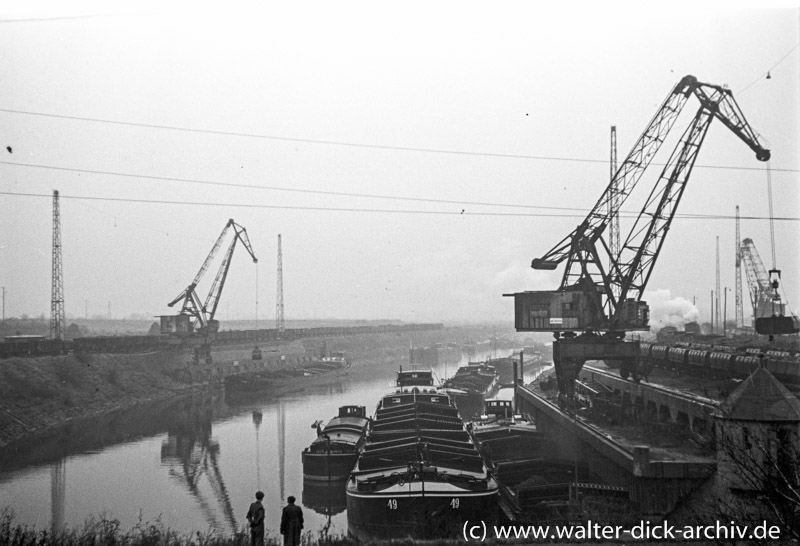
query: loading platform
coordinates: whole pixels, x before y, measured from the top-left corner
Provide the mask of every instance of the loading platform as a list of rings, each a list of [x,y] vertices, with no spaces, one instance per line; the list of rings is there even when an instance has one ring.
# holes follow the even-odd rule
[[[582,395],[599,410],[576,414],[565,413],[557,406],[557,392],[541,390],[537,384],[517,387],[518,411],[531,417],[548,440],[554,458],[574,461],[575,469],[570,485],[576,496],[582,482],[604,487],[616,496],[627,495],[627,500],[639,516],[658,518],[666,515],[715,473],[717,464],[713,451],[703,443],[701,437],[681,434],[682,413],[690,417],[689,422],[701,429],[700,421],[706,421],[705,430],[710,427],[710,415],[716,407],[714,401],[682,395],[677,391],[625,381],[588,366],[581,375]],[[653,441],[653,436],[672,439],[673,443]],[[655,421],[649,410],[654,404],[657,408]],[[611,412],[601,410],[604,403],[616,410]],[[667,417],[666,421],[658,419],[659,415]],[[671,434],[664,434],[667,427]]]
[[[698,435],[708,436],[714,413],[719,411],[720,401],[706,396],[702,396],[658,385],[628,381],[609,372],[592,366],[584,366],[579,375],[575,390],[586,396],[591,404],[604,407],[599,408],[609,417],[618,421],[631,420],[641,423],[655,423],[675,425]]]

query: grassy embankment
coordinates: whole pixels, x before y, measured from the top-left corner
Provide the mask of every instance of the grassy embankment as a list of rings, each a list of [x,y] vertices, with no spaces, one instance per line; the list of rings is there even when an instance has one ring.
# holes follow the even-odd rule
[[[139,402],[157,399],[192,390],[193,386],[179,380],[175,370],[185,365],[186,355],[181,353],[160,353],[144,355],[119,355],[97,354],[28,358],[13,358],[0,360],[0,445],[34,432],[46,429],[68,420],[125,407]]]
[[[161,523],[141,522],[127,531],[120,528],[119,521],[105,518],[87,521],[81,528],[69,529],[54,533],[47,530],[42,530],[14,524],[13,515],[3,511],[0,515],[0,544],[11,546],[94,546],[104,545],[125,546],[250,546],[249,533],[245,530],[229,536],[206,533],[181,534],[164,527]],[[366,544],[341,535],[329,535],[321,533],[314,537],[309,531],[303,538],[303,546],[353,546]],[[408,546],[420,544],[427,546],[451,546],[464,543],[457,540],[414,541],[410,539],[403,539],[373,543],[391,546]],[[274,536],[266,535],[265,546],[282,545],[282,535]]]
[[[143,403],[209,390],[208,383],[188,383],[182,370],[190,365],[191,355],[187,349],[143,354],[72,354],[62,356],[0,359],[0,446],[29,435],[77,419],[122,409]],[[304,352],[301,346],[281,347],[283,354],[295,355]],[[277,369],[289,366],[291,362],[273,362],[268,364],[267,370]],[[251,348],[231,353],[235,359],[250,354]]]
[[[179,372],[191,359],[187,350],[144,354],[76,354],[53,357],[0,359],[0,446],[71,420],[129,407],[136,404],[207,389],[208,385],[187,383]],[[464,342],[487,337],[493,332],[484,328],[446,328],[442,330],[399,334],[379,334],[335,337],[326,340],[329,351],[345,351],[354,363],[350,374],[369,373],[374,366],[407,359],[409,345],[421,346],[442,341]],[[269,368],[277,370],[294,365],[290,361],[297,356],[318,356],[323,344],[322,339],[309,339],[277,347],[277,352],[265,352],[264,358],[271,361],[281,354],[288,355],[285,363],[274,362]],[[215,362],[250,359],[251,346],[213,348]]]

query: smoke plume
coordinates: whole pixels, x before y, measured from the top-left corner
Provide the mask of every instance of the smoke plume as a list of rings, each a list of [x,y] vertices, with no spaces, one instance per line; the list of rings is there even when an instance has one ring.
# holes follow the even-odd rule
[[[650,292],[646,292],[643,299],[648,303],[650,310],[650,325],[652,330],[656,331],[667,326],[673,326],[682,331],[687,322],[699,321],[699,312],[695,306],[688,300],[682,297],[672,297],[669,289],[659,289]]]

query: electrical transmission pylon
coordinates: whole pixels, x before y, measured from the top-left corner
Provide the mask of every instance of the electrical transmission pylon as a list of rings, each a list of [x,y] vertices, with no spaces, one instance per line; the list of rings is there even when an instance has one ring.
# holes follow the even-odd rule
[[[744,328],[742,289],[742,269],[741,265],[742,259],[742,254],[740,230],[740,226],[739,205],[736,206],[735,250],[735,297],[736,329]]]
[[[620,251],[619,218],[620,196],[618,188],[618,184],[615,178],[617,167],[617,147],[616,126],[611,126],[610,139],[610,177],[612,185],[611,192],[611,197],[608,202],[608,210],[610,221],[610,258],[612,266],[617,261]],[[615,293],[618,297],[618,286],[614,286]]]
[[[282,249],[281,242],[281,235],[278,233],[278,246],[277,269],[277,286],[276,309],[276,328],[279,334],[283,333],[285,328],[284,306],[283,287]]]
[[[719,237],[718,235],[716,238],[716,282],[715,305],[715,323],[717,331],[725,331],[722,327],[721,318],[720,292],[721,294],[720,269]]]
[[[61,246],[60,225],[59,194],[58,190],[53,190],[53,222],[52,245],[52,275],[51,308],[50,338],[56,340],[63,340],[65,333],[65,319],[63,285],[63,275]]]

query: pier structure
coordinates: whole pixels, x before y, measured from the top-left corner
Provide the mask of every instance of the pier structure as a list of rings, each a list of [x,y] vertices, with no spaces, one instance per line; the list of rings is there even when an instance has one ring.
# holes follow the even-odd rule
[[[577,390],[589,396],[592,403],[612,420],[616,421],[633,420],[642,424],[669,426],[703,437],[707,440],[713,425],[713,415],[719,411],[720,401],[708,397],[704,397],[651,384],[631,382],[592,366],[585,366],[579,374]]]
[[[610,487],[618,491],[626,491],[630,504],[636,511],[638,517],[664,517],[715,474],[717,467],[715,454],[708,450],[677,449],[676,446],[658,447],[647,443],[636,435],[632,427],[628,426],[622,435],[622,427],[598,426],[582,416],[563,412],[552,397],[530,385],[518,387],[517,392],[519,411],[532,417],[537,424],[537,428],[552,442],[553,456],[566,460],[574,460],[576,468],[581,467],[601,486]],[[641,398],[646,404],[660,397],[661,407],[671,407],[666,395],[653,392],[641,392]],[[676,400],[669,413],[677,415],[681,402]]]
[[[276,369],[276,366],[292,368],[300,370],[319,366],[315,359],[309,356],[293,355],[282,355],[286,357],[262,360],[251,360],[247,359],[237,360],[229,360],[217,362],[204,362],[196,363],[188,362],[177,370],[185,381],[192,383],[224,383],[225,378],[236,375],[261,373]]]

